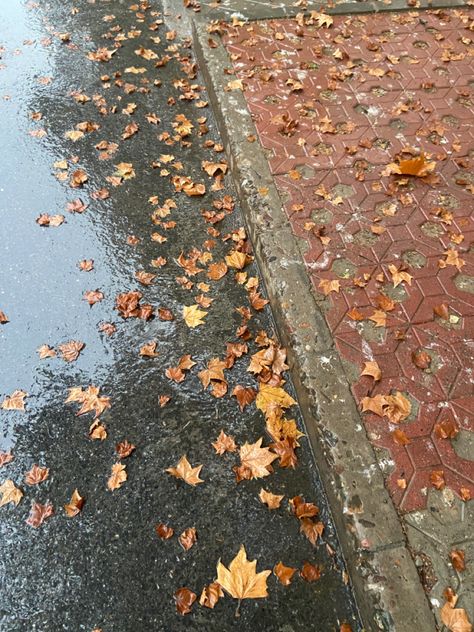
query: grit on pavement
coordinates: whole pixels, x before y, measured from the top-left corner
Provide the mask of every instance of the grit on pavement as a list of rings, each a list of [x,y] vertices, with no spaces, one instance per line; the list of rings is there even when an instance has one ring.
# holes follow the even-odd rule
[[[474,381],[472,376],[474,339],[473,323],[474,263],[472,255],[474,182],[471,174],[474,146],[473,12],[467,6],[450,10],[352,15],[301,14],[295,18],[245,22],[260,17],[260,11],[235,15],[223,36],[229,56],[226,88],[243,92],[312,284],[343,364],[369,438],[376,451],[392,500],[398,509],[424,586],[438,617],[445,589],[450,585],[472,618],[474,613],[473,529],[472,496],[474,489],[473,437]],[[424,155],[416,168],[416,155]]]
[[[2,361],[0,409],[0,626],[3,632],[198,630],[361,630],[360,623],[328,505],[296,405],[291,405],[294,394],[273,324],[234,194],[214,121],[187,41],[176,32],[177,16],[162,16],[159,3],[30,1],[11,0],[0,7],[0,128],[3,158],[0,189],[1,235],[0,345]],[[215,581],[218,560],[228,567],[242,545],[259,572],[268,569],[268,597],[243,600],[236,618],[237,601],[214,586],[200,599],[202,589]],[[185,454],[194,470],[170,471]],[[255,444],[256,463],[245,459],[245,444]],[[271,509],[258,498],[261,488],[284,499],[266,496]],[[279,562],[291,568],[278,577],[272,571]]]

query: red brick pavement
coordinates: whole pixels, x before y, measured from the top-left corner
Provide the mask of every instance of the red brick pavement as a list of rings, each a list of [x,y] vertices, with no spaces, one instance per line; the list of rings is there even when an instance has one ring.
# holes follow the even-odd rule
[[[377,361],[383,375],[380,381],[364,375],[351,385],[356,399],[400,392],[412,402],[410,415],[398,424],[390,414],[363,413],[368,435],[375,446],[387,450],[387,484],[396,504],[405,512],[425,506],[428,486],[445,484],[466,500],[474,491],[474,464],[462,450],[468,432],[474,432],[474,261],[473,255],[474,131],[474,12],[467,10],[335,17],[332,27],[318,27],[314,19],[259,22],[230,28],[225,40],[239,78],[244,82],[246,98],[295,234],[303,241],[308,274],[325,304],[327,321],[341,356],[361,370],[367,361]],[[432,173],[424,178],[387,174],[386,168],[407,146],[423,152],[437,165]],[[423,350],[432,358],[429,368],[419,368],[412,355]],[[324,297],[320,282],[337,279],[341,286]],[[389,265],[412,276],[396,286]],[[383,319],[379,325],[369,320],[376,310]],[[442,305],[447,306],[447,314],[436,315]],[[393,307],[383,297],[393,299]]]

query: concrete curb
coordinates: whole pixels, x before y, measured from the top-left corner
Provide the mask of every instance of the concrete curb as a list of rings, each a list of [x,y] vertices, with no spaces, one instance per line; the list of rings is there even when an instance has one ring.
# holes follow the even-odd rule
[[[222,43],[216,48],[209,48],[206,25],[197,19],[193,25],[195,50],[228,155],[231,170],[279,331],[289,356],[292,377],[296,387],[308,435],[327,493],[365,629],[392,632],[430,632],[436,629],[435,621],[408,549],[401,523],[388,494],[373,450],[368,440],[340,360],[308,278],[300,249],[288,223],[264,153],[258,142],[249,143],[246,136],[257,133],[241,91],[225,92],[224,87],[230,79],[222,70],[233,65]],[[268,192],[264,197],[258,192],[263,186]]]
[[[408,6],[407,0],[392,0],[390,4],[386,4],[380,0],[344,2],[329,8],[326,3],[316,2],[309,2],[305,8],[295,8],[294,3],[288,3],[287,7],[284,1],[279,5],[268,2],[255,2],[255,0],[228,0],[227,5],[207,7],[206,2],[202,2],[202,13],[206,18],[214,20],[229,20],[234,13],[244,17],[249,21],[291,18],[302,12],[307,13],[312,10],[317,11],[323,11],[331,15],[353,15],[370,13],[399,12],[445,9],[468,6],[468,2],[464,0],[420,0],[418,7]],[[233,8],[233,4],[238,5]]]

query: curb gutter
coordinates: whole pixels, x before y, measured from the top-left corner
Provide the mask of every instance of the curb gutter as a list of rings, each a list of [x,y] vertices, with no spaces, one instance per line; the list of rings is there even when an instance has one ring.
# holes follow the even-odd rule
[[[366,631],[403,632],[431,632],[436,629],[435,621],[409,551],[399,518],[384,485],[383,478],[372,447],[369,442],[340,360],[307,275],[301,251],[288,223],[263,150],[258,142],[248,143],[247,135],[256,135],[256,130],[241,91],[225,92],[224,86],[231,78],[222,71],[233,66],[223,45],[209,48],[206,24],[196,20],[192,23],[195,51],[228,156],[229,163],[276,322],[290,361],[291,373],[301,406],[307,433],[322,477],[363,622]],[[263,186],[267,191],[264,197],[258,192]]]

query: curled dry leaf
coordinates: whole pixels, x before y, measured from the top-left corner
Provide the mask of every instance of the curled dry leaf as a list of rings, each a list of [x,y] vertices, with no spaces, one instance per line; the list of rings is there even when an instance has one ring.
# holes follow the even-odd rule
[[[176,604],[176,608],[179,613],[183,615],[190,613],[192,605],[196,601],[197,595],[193,592],[187,588],[184,587],[177,590],[174,594],[174,599]]]
[[[81,496],[76,488],[73,492],[69,503],[65,504],[64,507],[66,513],[68,517],[72,518],[79,514],[83,506],[85,501],[84,497]]]
[[[9,396],[5,397],[1,404],[1,408],[5,410],[16,410],[25,411],[25,404],[24,400],[28,395],[25,391],[21,390],[16,390]]]
[[[107,432],[105,427],[99,420],[95,420],[91,425],[89,429],[89,437],[93,440],[99,440],[104,441],[107,437]]]
[[[277,509],[280,507],[281,502],[285,495],[277,495],[267,491],[264,489],[262,487],[259,493],[259,498],[263,504],[266,504],[270,510]]]
[[[340,284],[339,280],[321,279],[318,286],[321,290],[326,296],[332,292],[340,292]]]
[[[56,355],[56,351],[48,345],[44,344],[37,349],[37,353],[39,354],[39,359],[44,359],[50,357],[55,357]]]
[[[132,444],[127,441],[128,440],[124,440],[122,441],[116,445],[116,453],[118,454],[119,458],[127,458],[135,449],[135,445]]]
[[[127,479],[126,466],[119,462],[112,465],[112,471],[111,475],[108,480],[107,485],[109,490],[113,491],[120,488]]]
[[[431,356],[427,352],[423,350],[419,350],[412,353],[412,358],[413,362],[417,368],[425,370],[430,368],[432,360]]]
[[[459,572],[463,572],[466,568],[465,561],[465,551],[458,549],[451,550],[449,555],[452,565],[455,570]]]
[[[361,376],[368,376],[373,377],[374,381],[380,381],[382,374],[380,367],[376,361],[369,361],[364,363],[364,367],[361,373]]]
[[[162,540],[166,540],[170,539],[173,535],[174,533],[174,529],[163,523],[160,523],[156,525],[155,530],[157,534]]]
[[[29,516],[26,522],[29,525],[34,528],[39,528],[47,518],[51,517],[54,513],[54,509],[52,503],[42,504],[33,501],[31,508]]]
[[[0,311],[0,324],[5,324],[9,322],[9,320],[5,313],[1,310]]]
[[[166,469],[166,472],[177,478],[181,479],[190,485],[194,486],[200,483],[204,482],[199,476],[203,465],[199,465],[193,468],[187,459],[187,458],[184,454],[176,466]]]
[[[222,589],[219,583],[214,582],[203,588],[199,601],[200,605],[208,608],[213,609],[220,598],[224,596]]]
[[[292,580],[293,576],[297,569],[291,567],[285,566],[280,560],[275,566],[273,570],[274,573],[282,585],[286,586],[290,585]]]
[[[435,433],[439,438],[444,439],[451,439],[456,437],[459,432],[459,429],[454,421],[450,419],[442,420],[434,425],[434,429]]]
[[[234,452],[237,450],[237,446],[235,442],[233,437],[226,434],[221,430],[219,435],[216,441],[212,443],[213,446],[217,454],[222,455],[226,452]]]
[[[25,481],[28,485],[32,486],[40,483],[44,481],[48,478],[49,474],[49,468],[43,467],[37,466],[39,465],[34,464],[29,471],[25,474]]]
[[[180,535],[178,539],[180,543],[184,550],[188,550],[196,543],[197,537],[196,530],[193,526],[193,528],[188,528]]]
[[[309,582],[313,582],[321,578],[321,568],[306,561],[305,561],[301,570],[300,571],[300,575],[305,581]]]
[[[7,479],[0,487],[0,507],[10,503],[15,505],[18,505],[20,501],[23,496],[23,493],[20,488],[17,488],[11,479]]]

